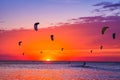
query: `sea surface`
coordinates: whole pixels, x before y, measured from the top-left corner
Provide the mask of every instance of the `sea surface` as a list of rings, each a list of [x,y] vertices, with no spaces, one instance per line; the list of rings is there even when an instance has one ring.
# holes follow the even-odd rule
[[[51,62],[33,61],[0,61],[0,80],[120,80],[120,63],[118,62],[86,62],[86,64],[87,65],[83,66],[83,62],[72,61],[68,61],[64,62],[65,61]]]

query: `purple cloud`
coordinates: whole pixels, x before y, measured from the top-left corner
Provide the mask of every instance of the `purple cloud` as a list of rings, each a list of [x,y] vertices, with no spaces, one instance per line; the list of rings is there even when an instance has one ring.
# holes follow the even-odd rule
[[[91,17],[81,17],[77,19],[72,19],[68,21],[72,21],[76,23],[76,22],[83,23],[88,23],[101,22],[120,22],[120,16],[105,16],[107,17],[99,16],[95,16]]]
[[[110,2],[100,2],[102,3],[98,3],[92,6],[100,6],[109,5],[113,4]]]
[[[95,9],[94,12],[102,12],[109,11],[114,14],[115,15],[120,15],[120,10],[119,12],[120,8],[120,2],[116,3],[110,2],[100,2],[102,3],[98,3],[92,6],[98,6],[99,7],[100,6],[102,8]],[[113,12],[111,12],[111,11],[112,11]]]

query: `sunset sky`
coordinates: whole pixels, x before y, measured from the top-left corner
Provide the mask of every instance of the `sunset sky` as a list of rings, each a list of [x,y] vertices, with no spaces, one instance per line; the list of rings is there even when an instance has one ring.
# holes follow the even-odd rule
[[[116,61],[120,62],[120,0],[0,0],[0,60],[40,60],[44,61],[48,60],[55,61]],[[104,35],[101,34],[101,30],[104,26],[108,26],[109,27],[106,31]],[[38,31],[34,31],[34,23],[36,22],[41,22],[38,26]],[[54,41],[51,41],[50,36],[52,33],[54,36]],[[112,36],[113,33],[116,33],[116,39],[113,39]],[[19,47],[18,42],[22,40],[22,44]],[[102,51],[100,48],[101,44],[103,47]],[[64,50],[63,51],[60,49],[64,48]],[[92,53],[89,51],[93,51]]]

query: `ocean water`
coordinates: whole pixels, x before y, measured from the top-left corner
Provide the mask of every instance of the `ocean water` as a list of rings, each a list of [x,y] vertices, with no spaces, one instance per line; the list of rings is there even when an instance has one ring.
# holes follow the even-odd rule
[[[83,62],[48,62],[30,61],[0,61],[0,80],[120,80],[120,63],[118,62],[86,62],[86,64],[85,66],[81,66],[83,65]]]

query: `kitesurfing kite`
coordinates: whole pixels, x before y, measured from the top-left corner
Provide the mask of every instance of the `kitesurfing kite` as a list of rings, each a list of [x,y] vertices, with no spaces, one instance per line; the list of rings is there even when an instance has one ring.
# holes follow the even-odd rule
[[[53,42],[54,40],[54,35],[51,35],[50,37]]]
[[[116,34],[114,32],[112,35],[113,39],[117,38],[116,37]]]
[[[63,49],[65,48],[61,48],[61,51],[65,50]]]
[[[102,44],[100,47],[101,51],[103,48]]]
[[[43,52],[44,51],[40,51],[41,55]]]
[[[93,51],[94,50],[89,51],[92,53]]]
[[[34,30],[37,31],[38,31],[38,26],[39,22],[36,22],[34,25]]]
[[[22,41],[19,41],[18,44],[20,47],[22,43]]]
[[[24,55],[24,52],[21,54]]]
[[[102,35],[104,35],[105,31],[110,27],[105,26],[107,27],[103,27],[101,31]]]

